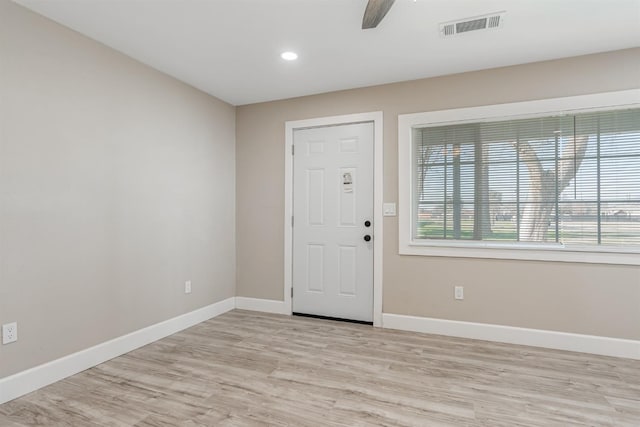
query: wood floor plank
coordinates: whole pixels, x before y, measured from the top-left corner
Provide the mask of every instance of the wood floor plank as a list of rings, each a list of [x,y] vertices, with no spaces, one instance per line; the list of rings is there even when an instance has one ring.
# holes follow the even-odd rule
[[[364,325],[234,310],[0,406],[0,427],[51,426],[133,426],[138,427],[265,426],[489,426],[493,427],[572,426],[640,426],[640,361],[425,334],[377,329]]]

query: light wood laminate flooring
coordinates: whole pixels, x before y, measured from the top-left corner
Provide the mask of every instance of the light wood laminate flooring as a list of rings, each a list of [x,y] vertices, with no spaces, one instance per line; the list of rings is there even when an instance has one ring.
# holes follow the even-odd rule
[[[369,326],[235,310],[129,353],[0,406],[0,426],[11,427],[39,425],[54,426],[439,426],[640,426],[640,361],[432,335],[376,329]]]

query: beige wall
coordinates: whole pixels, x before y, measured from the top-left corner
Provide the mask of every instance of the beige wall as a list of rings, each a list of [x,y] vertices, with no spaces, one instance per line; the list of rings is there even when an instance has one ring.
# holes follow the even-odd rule
[[[283,299],[284,121],[381,110],[384,114],[384,201],[397,203],[397,114],[576,95],[640,87],[640,48],[621,51],[393,84],[239,107],[236,115],[237,164],[237,295],[278,300]],[[640,340],[640,267],[524,261],[510,261],[404,256],[398,256],[398,218],[386,217],[384,221],[383,312],[570,332]],[[464,302],[453,300],[453,284],[466,286]]]
[[[19,342],[0,347],[0,378],[36,365],[233,296],[235,291],[235,182],[235,108],[5,0],[0,0],[0,323],[19,321]],[[184,280],[193,281],[193,294],[183,294]]]

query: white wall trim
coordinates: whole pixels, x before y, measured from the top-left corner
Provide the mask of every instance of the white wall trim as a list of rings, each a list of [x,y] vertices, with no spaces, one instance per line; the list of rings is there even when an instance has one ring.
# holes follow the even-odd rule
[[[363,113],[290,121],[285,122],[285,199],[284,222],[284,294],[285,314],[292,314],[291,290],[292,286],[292,232],[291,217],[293,213],[293,160],[292,156],[293,134],[295,129],[366,122],[373,122],[374,126],[374,237],[374,269],[373,312],[374,326],[382,326],[382,304],[383,286],[382,282],[383,248],[383,114],[381,110],[376,112]]]
[[[640,341],[588,335],[489,324],[439,319],[383,313],[383,328],[475,339],[530,346],[587,353],[608,356],[628,358],[640,360]]]
[[[111,359],[163,338],[234,309],[235,305],[235,298],[231,297],[221,301],[116,338],[94,346],[4,378],[0,379],[0,404],[4,403],[100,364]]]
[[[280,314],[291,314],[291,313],[286,306],[284,301],[262,299],[243,297],[236,297],[235,307],[238,309],[255,311]]]

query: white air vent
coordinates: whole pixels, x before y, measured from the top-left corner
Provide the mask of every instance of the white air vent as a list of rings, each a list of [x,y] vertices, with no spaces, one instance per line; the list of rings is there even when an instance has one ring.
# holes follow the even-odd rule
[[[455,35],[474,31],[483,30],[497,29],[503,26],[505,11],[469,18],[461,20],[453,21],[439,24],[440,34],[443,37],[453,36]]]

